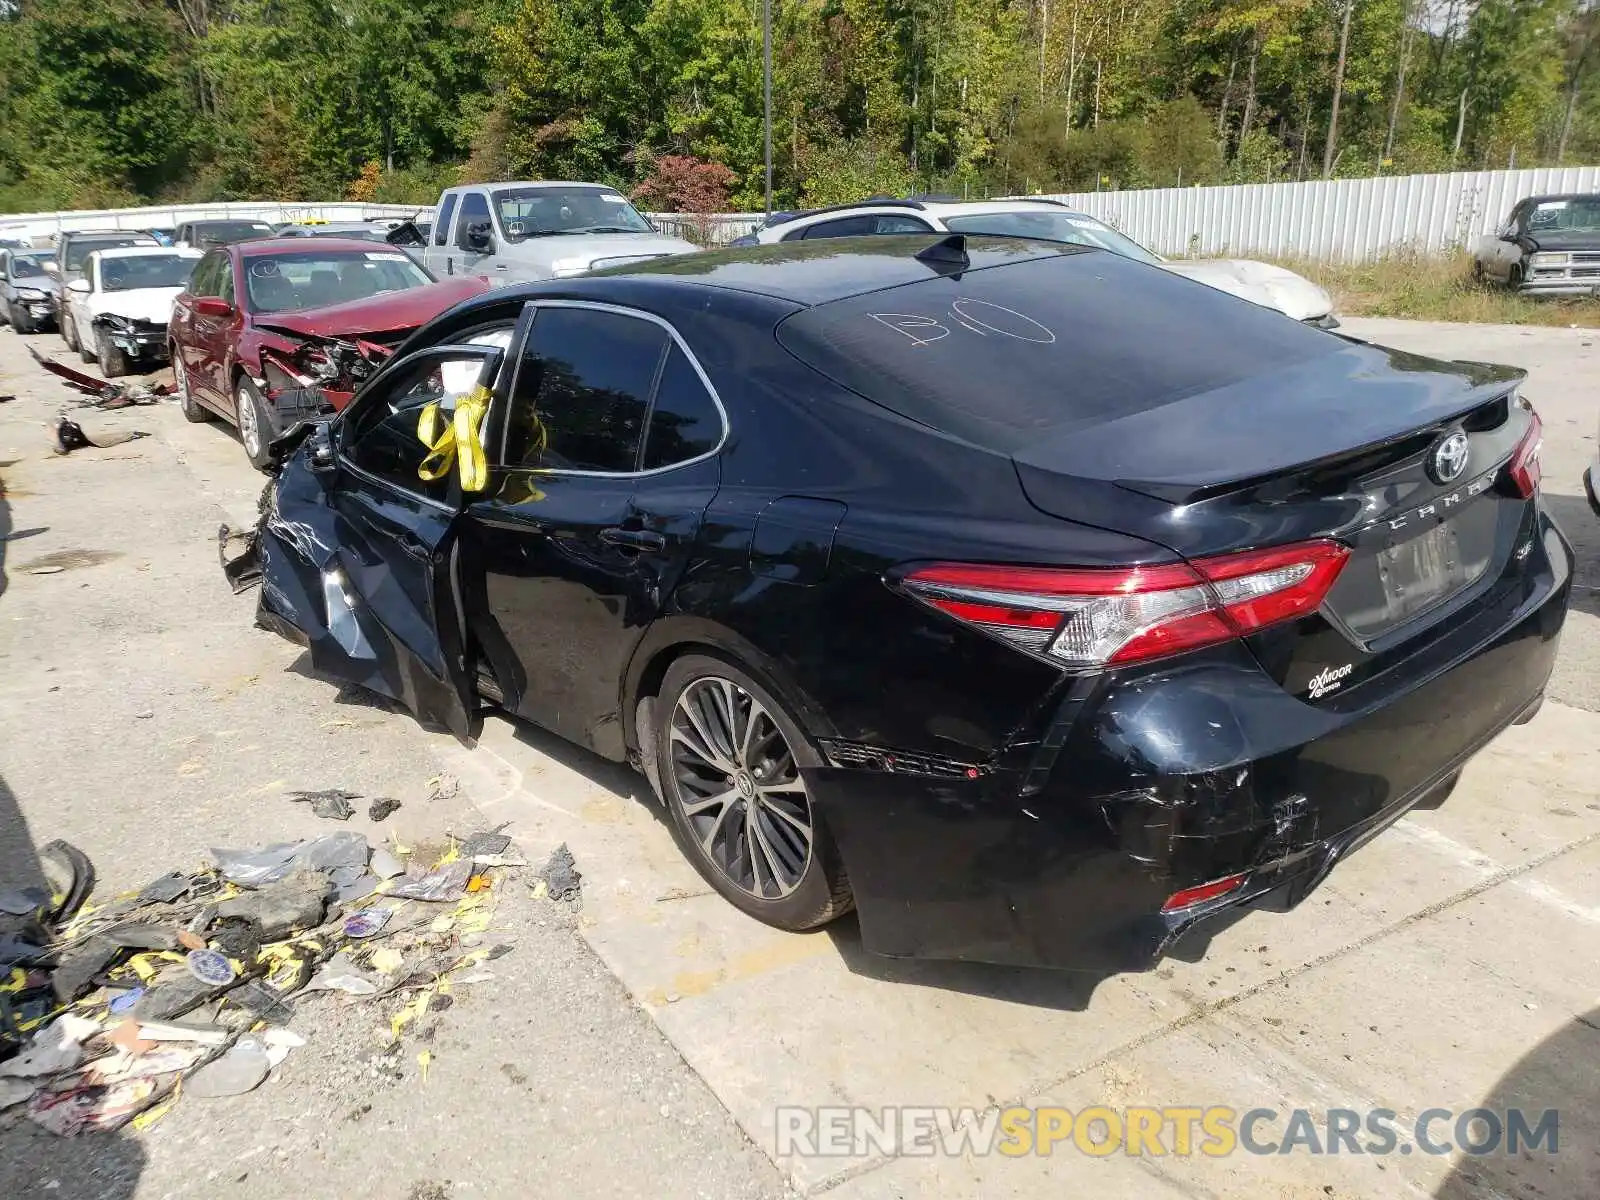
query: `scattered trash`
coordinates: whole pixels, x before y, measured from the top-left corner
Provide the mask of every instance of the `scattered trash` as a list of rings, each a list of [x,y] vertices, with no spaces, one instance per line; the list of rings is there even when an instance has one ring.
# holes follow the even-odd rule
[[[191,872],[173,871],[99,905],[89,904],[95,870],[85,855],[62,841],[39,850],[46,887],[0,889],[0,1105],[61,1136],[131,1126],[142,1131],[161,1119],[180,1096],[233,1096],[257,1087],[307,1037],[287,1027],[329,990],[346,1006],[374,1001],[375,1024],[388,1026],[383,1078],[399,1075],[400,1041],[427,1014],[441,1014],[453,1006],[452,985],[492,980],[479,966],[507,949],[481,950],[501,891],[491,860],[508,858],[509,839],[495,829],[425,856],[395,840],[375,850],[360,833],[348,832],[243,850],[212,849],[211,864]],[[356,794],[334,790],[297,795],[298,799],[349,806]]]
[[[205,1098],[215,1098],[239,1095],[251,1091],[264,1080],[272,1065],[266,1046],[255,1036],[243,1035],[228,1050],[189,1075],[184,1084],[185,1094]]]
[[[160,398],[172,394],[174,389],[168,385],[148,385],[140,383],[118,384],[99,379],[86,373],[44,357],[31,345],[27,347],[37,363],[46,371],[54,375],[68,387],[90,397],[82,406],[112,409],[157,403]],[[8,396],[0,399],[13,399]]]
[[[581,874],[576,867],[575,860],[566,843],[562,843],[553,851],[545,865],[535,875],[535,890],[539,891],[542,884],[542,894],[553,900],[560,901],[576,900],[581,898]]]
[[[368,810],[368,818],[374,822],[381,822],[401,807],[401,802],[393,798],[381,797],[373,801]]]
[[[57,421],[54,432],[54,452],[59,455],[65,455],[86,447],[107,448],[133,440],[149,436],[148,432],[136,430],[100,431],[91,436],[78,424],[65,417],[61,417]]]
[[[380,932],[393,914],[393,910],[382,908],[366,908],[345,918],[343,925],[345,936],[357,939],[369,938]]]
[[[187,956],[187,967],[194,977],[204,983],[219,987],[232,982],[236,977],[236,973],[229,961],[223,954],[209,949],[191,950]]]
[[[449,902],[458,900],[465,894],[472,867],[470,861],[458,860],[423,875],[405,874],[388,888],[386,894],[395,897],[435,902]]]
[[[451,799],[457,794],[459,787],[459,782],[453,775],[443,774],[430,778],[427,785],[428,789],[426,800],[430,802]]]
[[[355,813],[350,801],[361,798],[360,794],[338,789],[327,789],[319,791],[295,791],[288,793],[292,802],[310,804],[315,815],[334,820],[347,820]]]

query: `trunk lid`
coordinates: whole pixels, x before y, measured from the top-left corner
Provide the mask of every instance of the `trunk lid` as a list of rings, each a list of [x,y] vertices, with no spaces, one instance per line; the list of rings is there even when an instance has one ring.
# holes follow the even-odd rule
[[[1523,538],[1532,504],[1502,484],[1505,468],[1533,418],[1513,397],[1523,372],[1482,364],[1440,362],[1373,346],[1353,345],[1339,353],[1075,432],[1013,453],[1021,485],[1033,506],[1062,519],[1084,520],[1161,544],[1190,559],[1327,537],[1351,546],[1351,555],[1318,614],[1249,639],[1262,662],[1286,686],[1315,700],[1361,681],[1496,585]]]

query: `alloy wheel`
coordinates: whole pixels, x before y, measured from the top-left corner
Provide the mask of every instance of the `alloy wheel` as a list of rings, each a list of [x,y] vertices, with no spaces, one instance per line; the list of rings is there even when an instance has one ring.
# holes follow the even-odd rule
[[[769,712],[755,697],[730,680],[712,675],[695,680],[685,688],[674,707],[670,729],[671,759],[676,785],[672,796],[707,859],[738,889],[759,900],[778,900],[792,893],[804,877],[813,852],[812,816],[806,788],[787,740]]]
[[[237,421],[243,443],[248,454],[253,459],[259,456],[261,451],[261,436],[256,406],[253,397],[242,383],[236,391],[236,403]]]

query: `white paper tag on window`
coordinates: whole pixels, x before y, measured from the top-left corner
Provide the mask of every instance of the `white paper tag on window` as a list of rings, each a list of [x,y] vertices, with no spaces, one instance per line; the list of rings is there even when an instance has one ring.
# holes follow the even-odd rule
[[[368,260],[377,261],[406,261],[407,257],[403,252],[366,252],[365,256]]]

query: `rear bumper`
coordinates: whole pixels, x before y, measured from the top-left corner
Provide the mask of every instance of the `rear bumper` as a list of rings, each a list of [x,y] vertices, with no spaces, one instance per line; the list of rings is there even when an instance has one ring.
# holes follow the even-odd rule
[[[907,771],[829,766],[809,777],[814,804],[837,842],[857,900],[864,946],[880,954],[1110,971],[1147,969],[1186,934],[1198,938],[1219,916],[1244,906],[1289,907],[1303,899],[1339,861],[1429,795],[1502,730],[1536,708],[1553,666],[1573,573],[1570,548],[1547,518],[1541,518],[1542,541],[1523,585],[1439,640],[1406,682],[1367,707],[1333,711],[1300,701],[1265,677],[1241,647],[1189,656],[1133,680],[1101,680],[1069,694],[1039,739],[983,769],[978,779],[913,777]],[[1236,874],[1246,879],[1231,895],[1174,913],[1160,911],[1173,892]]]

